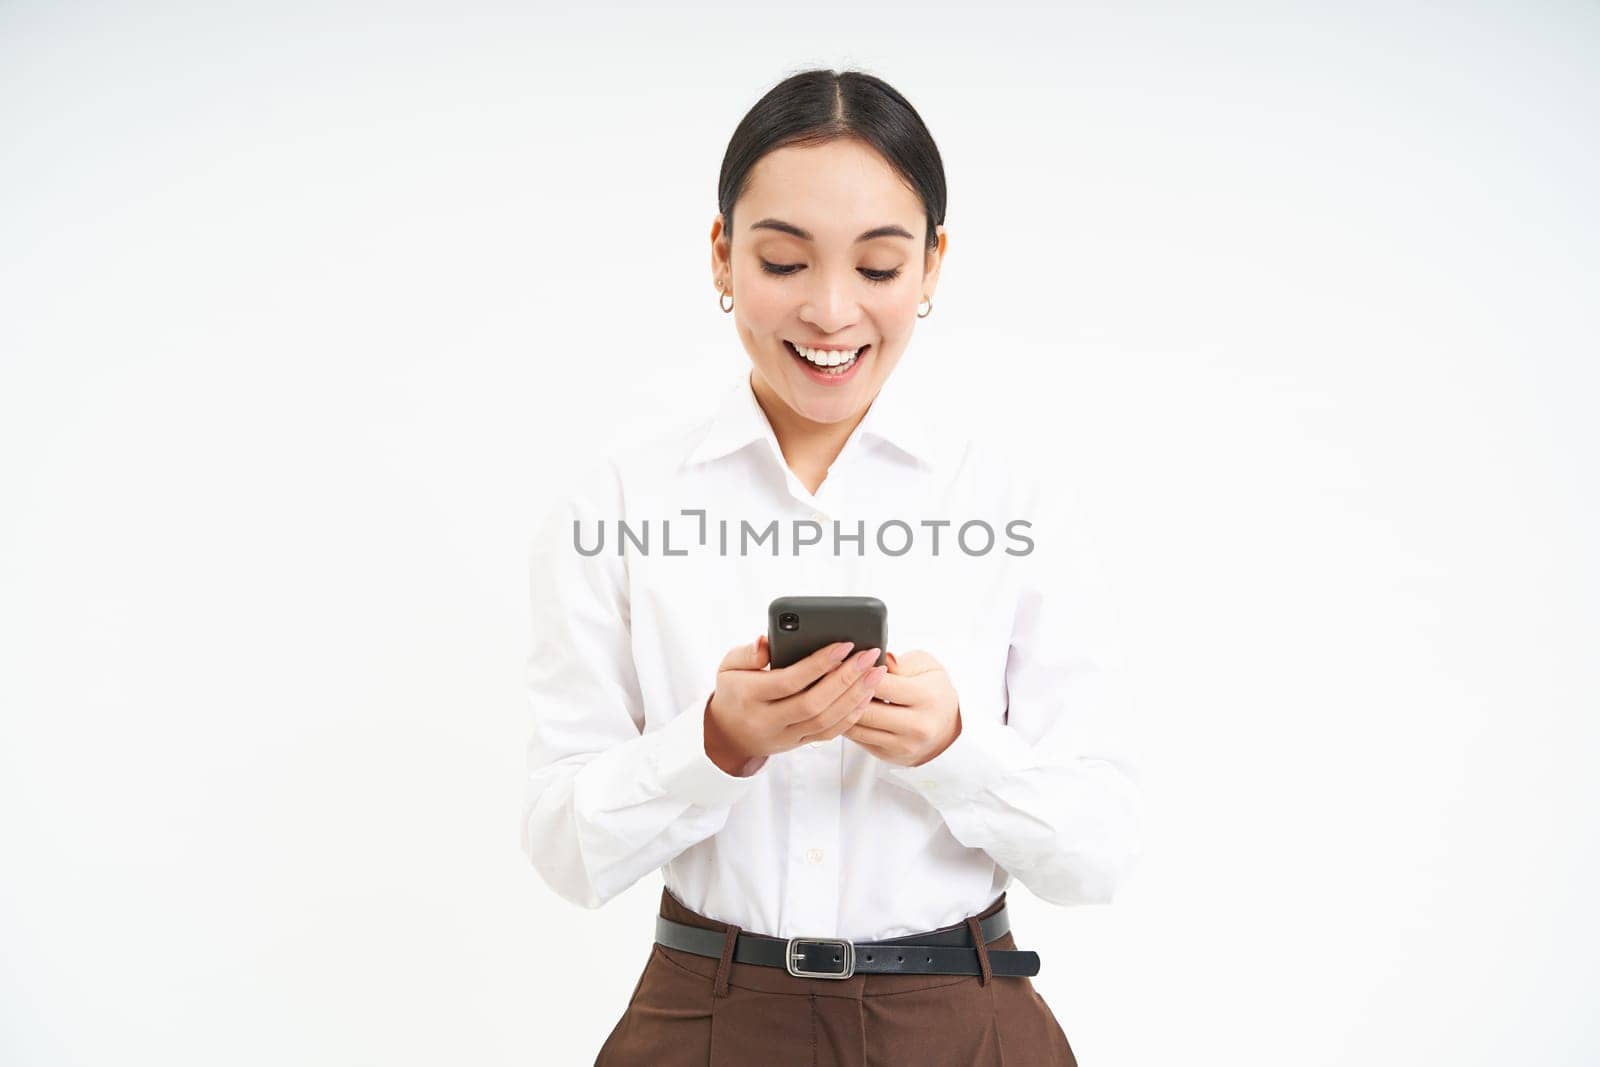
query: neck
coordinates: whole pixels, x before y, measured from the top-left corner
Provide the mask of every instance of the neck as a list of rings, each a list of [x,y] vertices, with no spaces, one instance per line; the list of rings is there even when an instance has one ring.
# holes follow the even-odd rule
[[[752,371],[749,380],[753,393],[771,425],[786,463],[811,493],[815,493],[849,437],[866,413],[866,409],[847,418],[833,423],[820,423],[804,418],[769,389],[760,375]]]

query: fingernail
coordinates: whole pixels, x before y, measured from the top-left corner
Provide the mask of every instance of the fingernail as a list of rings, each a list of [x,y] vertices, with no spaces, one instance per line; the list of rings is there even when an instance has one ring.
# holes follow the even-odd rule
[[[855,666],[859,668],[864,668],[875,660],[880,650],[874,648],[863,651],[856,659]]]
[[[850,652],[854,646],[852,642],[843,642],[838,644],[831,650],[830,655],[835,662],[842,661]]]

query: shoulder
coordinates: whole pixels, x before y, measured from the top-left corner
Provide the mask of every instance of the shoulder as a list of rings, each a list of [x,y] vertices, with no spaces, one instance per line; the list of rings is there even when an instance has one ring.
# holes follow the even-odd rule
[[[981,427],[964,436],[959,445],[961,478],[970,480],[975,499],[1009,529],[1022,529],[1034,544],[1028,566],[1049,568],[1069,560],[1084,564],[1097,558],[1096,537],[1084,504],[1082,477],[1089,458],[1070,454],[1052,444],[1047,427],[1024,425],[1012,427]]]
[[[673,419],[642,431],[630,433],[603,451],[586,450],[579,441],[570,449],[555,457],[542,495],[541,524],[621,517],[627,513],[631,501],[652,494],[673,480],[682,469],[685,461],[704,436],[714,416],[707,411]]]
[[[946,437],[941,443],[941,461],[949,479],[966,485],[974,497],[994,507],[1011,510],[1038,501],[1041,495],[1047,493],[1052,482],[1050,465],[1035,436],[1024,429],[976,425]]]

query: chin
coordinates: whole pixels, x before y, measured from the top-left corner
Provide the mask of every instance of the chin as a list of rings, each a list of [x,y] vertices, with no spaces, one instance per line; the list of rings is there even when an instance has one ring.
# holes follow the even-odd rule
[[[820,398],[798,397],[791,400],[790,405],[798,414],[813,422],[822,423],[833,423],[849,418],[855,414],[859,405],[857,390],[849,390],[850,395],[841,395],[830,398]]]

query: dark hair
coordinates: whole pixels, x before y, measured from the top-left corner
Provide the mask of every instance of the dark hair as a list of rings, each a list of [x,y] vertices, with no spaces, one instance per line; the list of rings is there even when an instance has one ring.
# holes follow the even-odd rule
[[[921,198],[926,214],[926,252],[937,249],[936,226],[944,223],[946,204],[946,180],[939,151],[923,121],[905,97],[884,81],[863,71],[811,69],[790,76],[771,88],[746,114],[736,128],[725,153],[718,182],[718,205],[731,240],[734,204],[745,189],[752,166],[770,151],[793,145],[811,146],[843,138],[854,138],[875,149]]]

